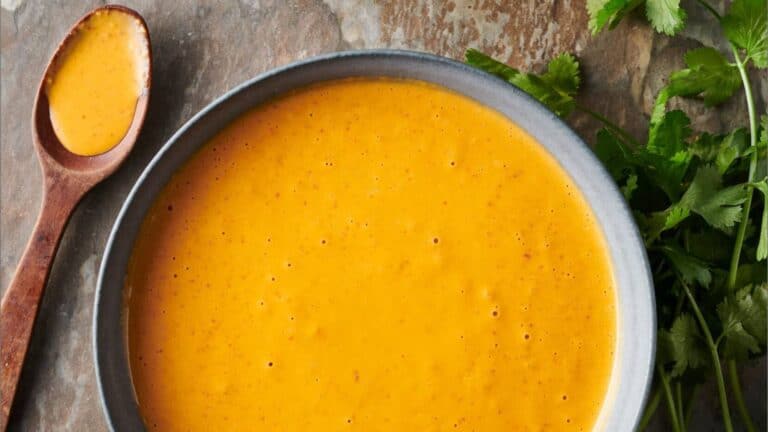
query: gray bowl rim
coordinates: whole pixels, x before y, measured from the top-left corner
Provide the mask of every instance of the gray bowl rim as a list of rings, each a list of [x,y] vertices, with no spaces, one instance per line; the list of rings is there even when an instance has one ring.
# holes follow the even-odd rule
[[[287,91],[321,81],[360,76],[405,78],[431,82],[474,100],[501,113],[536,139],[570,176],[590,206],[600,226],[610,253],[616,286],[617,316],[616,347],[612,372],[606,396],[594,429],[610,431],[630,431],[636,428],[650,389],[656,346],[656,317],[653,284],[644,245],[625,201],[610,176],[580,137],[548,109],[519,89],[496,77],[451,59],[417,51],[376,49],[336,52],[309,58],[267,71],[233,88],[198,112],[171,136],[145,168],[127,196],[114,224],[107,242],[99,272],[95,297],[92,334],[94,362],[100,400],[110,431],[145,430],[136,399],[129,368],[123,319],[124,279],[127,261],[139,226],[147,210],[172,174],[216,132],[243,112]],[[288,83],[285,89],[270,92],[268,86],[287,76]],[[207,122],[215,124],[201,134],[199,129]],[[243,102],[254,97],[261,100]],[[144,195],[145,189],[154,190]]]

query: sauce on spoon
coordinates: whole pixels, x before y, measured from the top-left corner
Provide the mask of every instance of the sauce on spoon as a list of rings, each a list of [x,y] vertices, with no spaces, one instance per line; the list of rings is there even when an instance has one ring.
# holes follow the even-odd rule
[[[120,10],[104,9],[94,13],[77,27],[72,42],[57,60],[46,80],[45,89],[49,102],[51,123],[58,139],[65,148],[76,155],[91,156],[107,152],[120,142],[131,125],[139,97],[146,89],[148,70],[148,52],[145,28],[137,18]]]

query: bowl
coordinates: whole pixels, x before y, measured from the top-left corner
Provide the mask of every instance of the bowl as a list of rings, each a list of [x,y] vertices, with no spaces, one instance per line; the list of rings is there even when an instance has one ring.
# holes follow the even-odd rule
[[[125,200],[108,240],[99,274],[95,303],[93,327],[94,355],[101,402],[110,428],[116,431],[144,430],[129,369],[125,323],[124,282],[128,263],[138,231],[146,213],[162,188],[191,155],[226,125],[251,108],[286,92],[318,82],[353,77],[388,77],[413,79],[434,83],[470,98],[503,114],[537,140],[555,159],[578,187],[592,210],[608,246],[616,284],[617,320],[617,338],[612,371],[606,396],[595,426],[596,430],[633,431],[640,417],[651,382],[656,342],[656,319],[652,281],[643,243],[624,200],[611,178],[586,144],[562,121],[542,105],[520,90],[502,80],[456,61],[424,53],[393,50],[366,50],[334,53],[291,64],[262,74],[236,87],[203,109],[178,130],[164,145],[142,173]]]

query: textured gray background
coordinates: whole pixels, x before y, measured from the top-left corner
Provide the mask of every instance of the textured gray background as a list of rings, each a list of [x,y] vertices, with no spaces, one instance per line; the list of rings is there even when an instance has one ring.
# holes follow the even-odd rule
[[[133,181],[164,141],[188,118],[219,95],[244,80],[270,68],[321,53],[345,49],[385,47],[423,50],[460,59],[466,47],[477,47],[523,69],[540,69],[549,57],[565,50],[579,55],[585,76],[583,104],[612,118],[639,138],[644,138],[648,115],[655,94],[670,71],[682,66],[682,53],[695,46],[719,40],[715,25],[696,5],[688,5],[690,22],[682,37],[671,39],[653,34],[641,19],[631,18],[612,33],[591,37],[582,0],[455,0],[445,3],[420,0],[377,2],[370,0],[277,0],[205,1],[183,0],[155,1],[125,1],[145,16],[151,32],[154,55],[153,97],[143,133],[128,161],[116,174],[87,195],[72,218],[60,248],[41,309],[12,420],[12,430],[43,431],[53,430],[100,431],[106,427],[98,400],[91,353],[90,328],[97,269],[111,224]],[[5,290],[34,223],[39,206],[41,177],[31,142],[29,124],[34,92],[49,56],[70,25],[91,8],[104,3],[96,1],[3,0],[0,15],[0,94],[2,102],[0,120],[0,241],[0,290]],[[686,101],[686,107],[696,127],[717,131],[736,123],[745,124],[744,102],[738,98],[717,112]],[[766,379],[764,362],[745,371],[743,379],[749,405],[758,416],[759,429],[765,430]],[[711,385],[696,407],[694,431],[720,430],[717,405]],[[585,117],[574,116],[569,122],[589,142],[597,125]],[[755,77],[760,107],[768,97],[766,74]],[[663,414],[654,424],[654,430],[666,430]]]

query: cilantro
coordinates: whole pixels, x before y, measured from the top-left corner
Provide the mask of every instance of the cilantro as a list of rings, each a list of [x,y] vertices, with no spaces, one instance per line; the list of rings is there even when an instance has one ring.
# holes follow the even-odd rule
[[[726,58],[715,49],[708,47],[704,47],[688,51],[685,56],[685,62],[688,67],[674,73],[670,76],[670,82],[667,88],[670,96],[701,96],[707,105],[712,106],[723,102],[729,98],[741,85],[738,69],[728,62]]]
[[[532,96],[558,115],[562,116],[567,115],[575,109],[575,101],[571,95],[562,93],[549,83],[536,75],[528,74],[522,74],[510,82]]]
[[[660,334],[660,338],[663,342],[665,346],[665,353],[674,364],[672,371],[672,376],[680,376],[689,368],[693,369],[702,367],[709,363],[707,350],[704,346],[704,340],[696,322],[689,314],[683,313],[677,317],[669,331],[664,330]]]
[[[687,245],[688,252],[693,256],[705,261],[712,263],[712,267],[719,265],[727,264],[731,251],[721,246],[727,244],[730,240],[727,234],[721,231],[708,229],[700,227],[695,230],[690,229],[683,231],[683,237],[681,242]]]
[[[659,122],[650,128],[647,146],[639,150],[640,158],[646,163],[648,171],[653,171],[650,176],[672,201],[680,195],[682,180],[687,171],[691,157],[686,148],[686,140],[691,134],[690,121],[683,111],[676,110],[665,114]]]
[[[547,71],[540,77],[547,83],[557,90],[562,94],[566,94],[570,96],[574,96],[578,90],[580,83],[580,78],[579,65],[575,58],[570,54],[566,53],[562,53],[549,62]]]
[[[697,282],[705,287],[709,286],[712,276],[708,264],[701,260],[688,254],[678,246],[669,242],[660,248],[670,261],[673,267],[677,270],[684,281],[689,283]]]
[[[704,162],[711,162],[715,160],[719,151],[719,147],[722,140],[716,136],[706,132],[704,132],[698,136],[695,140],[690,143],[688,150],[695,157]]]
[[[574,57],[569,54],[561,54],[549,62],[547,72],[541,75],[523,73],[500,62],[474,49],[466,51],[466,59],[467,63],[507,81],[529,94],[560,116],[569,115],[575,109],[575,101],[573,97],[576,93],[580,83],[579,66]]]
[[[590,17],[589,25],[593,32],[597,33],[607,26],[608,28],[613,29],[620,21],[623,17],[643,3],[643,0],[587,0],[587,7]]]
[[[465,54],[466,62],[470,65],[510,82],[518,76],[520,75],[520,71],[500,62],[477,50],[473,49],[468,49]]]
[[[747,58],[751,59],[758,68],[768,68],[768,6],[765,0],[734,0],[726,16],[721,19],[721,25],[726,36],[735,46],[745,51]]]
[[[725,174],[738,159],[746,155],[749,147],[747,130],[739,128],[726,135],[716,136],[706,133],[701,134],[689,147],[689,151],[696,157],[703,162],[710,163],[714,163],[721,175]]]
[[[678,205],[691,210],[704,218],[711,227],[723,230],[733,227],[735,223],[740,221],[742,209],[741,205],[746,201],[748,188],[746,185],[740,184],[724,188],[722,186],[722,177],[714,166],[704,166],[699,168],[690,186],[681,199]]]
[[[765,352],[766,338],[766,309],[768,305],[768,295],[767,286],[763,284],[758,286],[748,286],[740,290],[731,298],[727,298],[717,306],[717,313],[722,323],[723,327],[721,338],[724,343],[724,356],[739,359],[748,358],[750,354],[759,354]]]
[[[690,209],[679,204],[675,204],[662,211],[657,211],[647,215],[640,213],[635,216],[637,220],[647,244],[649,244],[659,238],[662,233],[675,227],[689,217],[690,213]]]
[[[740,128],[733,131],[727,135],[721,140],[718,152],[714,160],[720,174],[725,174],[731,166],[738,158],[746,155],[745,152],[749,145],[747,132],[744,128]]]
[[[743,154],[751,156],[751,152],[756,153],[758,161],[765,161],[768,150],[768,115],[764,115],[761,117],[760,130],[758,133],[759,138],[754,147],[749,147]],[[756,179],[768,177],[768,163],[758,163],[754,176]]]
[[[620,187],[623,196],[628,202],[632,197],[634,192],[638,187],[637,180],[638,182],[638,176],[635,174],[630,174],[627,179],[623,186]]]
[[[740,221],[742,209],[741,205],[747,200],[748,185],[741,184],[722,188],[722,178],[715,167],[709,166],[703,166],[698,169],[696,175],[680,200],[663,211],[653,213],[641,221],[647,233],[647,240],[655,240],[663,232],[675,227],[686,219],[693,212],[699,214],[711,227],[726,231],[736,223]]]
[[[680,0],[646,0],[646,15],[653,28],[658,32],[670,35],[674,35],[683,28],[686,18],[686,13],[680,6]]]
[[[647,18],[656,31],[670,35],[677,33],[684,25],[686,18],[686,13],[680,6],[680,0],[587,0],[587,7],[590,17],[590,27],[595,34],[606,27],[612,29],[628,14],[644,4]]]
[[[595,153],[612,176],[617,182],[622,180],[630,173],[634,171],[634,167],[632,150],[626,147],[619,137],[606,128],[603,128],[597,132],[597,140],[594,149]]]
[[[763,180],[752,184],[752,186],[763,194],[763,202],[764,206],[761,219],[761,227],[759,231],[759,240],[756,252],[756,260],[759,261],[765,260],[768,256],[768,180],[764,179]]]
[[[698,2],[718,19],[725,35],[733,46],[744,51],[747,60],[751,60],[757,68],[768,68],[768,3],[764,0],[734,0],[725,16],[721,17],[714,7],[702,0]],[[652,27],[658,32],[668,35],[675,35],[684,27],[687,15],[679,0],[587,0],[587,10],[590,17],[589,26],[593,33],[597,33],[606,28],[613,29],[627,15],[641,6],[645,5],[645,14]],[[689,63],[689,73],[682,71],[675,77],[681,86],[707,86],[709,90],[688,88],[686,92],[705,93],[703,97],[708,104],[716,104],[727,98],[729,93],[733,91],[730,68],[711,53],[705,53],[704,63],[697,67]],[[725,85],[721,87],[708,85],[706,81],[724,80]],[[690,74],[699,75],[691,80]]]

